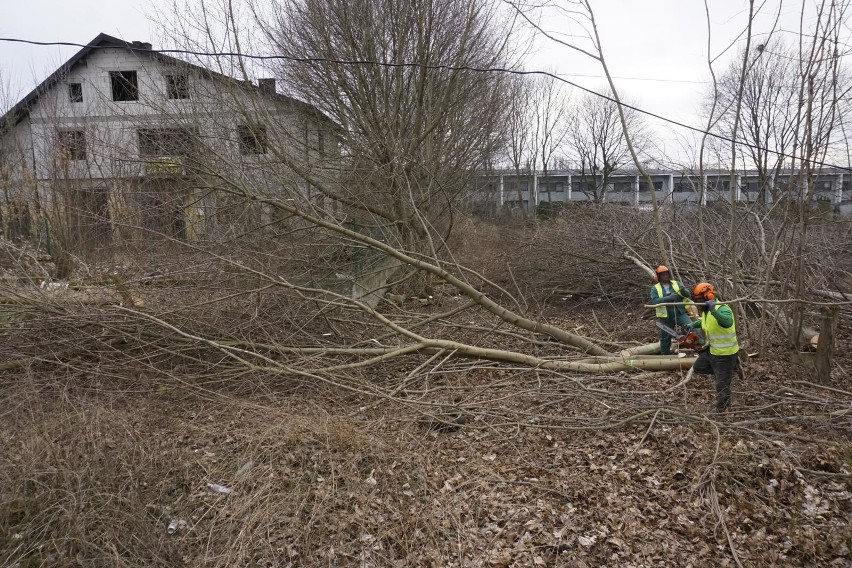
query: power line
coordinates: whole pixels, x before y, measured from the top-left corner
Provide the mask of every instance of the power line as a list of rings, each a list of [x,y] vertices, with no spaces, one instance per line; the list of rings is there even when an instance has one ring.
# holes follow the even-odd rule
[[[612,79],[617,80],[629,80],[649,82],[679,83],[700,84],[712,84],[712,81],[704,81],[681,79],[650,78],[645,77],[612,76]],[[569,76],[576,77],[606,79],[606,75],[578,74],[572,74]]]
[[[394,68],[415,68],[451,71],[467,71],[479,73],[500,73],[525,76],[544,76],[572,86],[582,91],[645,115],[699,134],[710,136],[723,141],[772,154],[782,158],[804,161],[814,165],[852,172],[852,168],[829,163],[818,160],[805,160],[801,157],[741,141],[675,120],[624,102],[618,101],[612,97],[581,85],[551,72],[538,70],[523,70],[498,67],[488,67],[458,66],[443,64],[428,64],[413,62],[385,62],[370,60],[349,60],[320,57],[299,57],[283,55],[262,55],[237,52],[212,52],[178,49],[154,49],[126,42],[121,48],[140,53],[175,54],[190,55],[202,57],[230,57],[265,61],[278,60],[305,63],[327,63],[341,65],[373,65]],[[97,45],[58,41],[43,42],[18,38],[0,37],[0,42],[27,44],[41,46],[63,46],[93,49],[116,49],[116,45]]]
[[[349,61],[328,60],[321,58],[311,58],[303,59],[277,55],[266,56],[233,52],[202,52],[173,49],[149,49],[134,47],[130,44],[127,48],[133,51],[152,51],[165,54],[176,53],[203,56],[229,56],[263,60],[272,59],[291,59],[299,61],[326,61],[338,63],[350,63]],[[30,44],[40,46],[61,46],[80,47],[94,49],[104,49],[115,48],[115,46],[108,46],[88,45],[70,42],[43,42],[13,38],[0,38],[0,41]],[[648,77],[612,76],[613,79],[655,82],[678,83],[709,84],[712,82],[695,80]],[[606,79],[606,75],[584,74],[570,74],[575,77]],[[393,65],[395,64],[367,61],[352,61],[351,63],[369,63],[383,65]]]

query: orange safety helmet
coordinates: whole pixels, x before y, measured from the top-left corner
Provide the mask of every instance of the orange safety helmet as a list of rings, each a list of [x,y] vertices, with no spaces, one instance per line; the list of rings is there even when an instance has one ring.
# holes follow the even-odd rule
[[[703,297],[705,300],[714,300],[716,296],[716,291],[715,287],[711,284],[706,282],[700,282],[695,285],[693,292],[693,298],[699,298]]]
[[[656,269],[655,271],[657,275],[662,274],[660,273],[669,272],[670,274],[670,270],[667,267],[663,265],[659,265]]]

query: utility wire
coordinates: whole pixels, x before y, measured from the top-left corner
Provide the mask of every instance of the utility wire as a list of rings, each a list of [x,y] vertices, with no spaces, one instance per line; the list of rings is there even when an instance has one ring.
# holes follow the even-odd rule
[[[713,132],[672,119],[627,103],[621,102],[608,95],[583,86],[550,72],[538,70],[524,70],[495,67],[458,66],[443,64],[428,64],[412,62],[385,62],[355,59],[349,60],[321,57],[299,57],[283,55],[263,55],[234,52],[212,52],[178,49],[155,49],[135,46],[129,41],[120,48],[140,53],[179,54],[203,57],[231,57],[265,61],[278,60],[306,63],[328,63],[340,65],[373,65],[392,68],[415,68],[452,71],[467,71],[479,73],[500,73],[525,76],[544,76],[572,86],[582,91],[645,115],[699,134],[707,135],[723,141],[787,158],[794,162],[798,159],[814,165],[852,172],[852,167],[846,167],[818,160],[806,160],[791,154],[736,140],[725,135]],[[53,41],[45,42],[15,38],[0,37],[0,42],[28,44],[42,46],[66,46],[93,49],[114,49],[118,46],[81,44],[73,42]]]

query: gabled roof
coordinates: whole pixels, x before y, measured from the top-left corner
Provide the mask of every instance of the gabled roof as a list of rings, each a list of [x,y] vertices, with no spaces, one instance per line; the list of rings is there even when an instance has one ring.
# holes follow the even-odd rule
[[[164,63],[196,70],[204,76],[210,78],[215,78],[240,85],[244,88],[260,90],[249,83],[244,82],[200,66],[154,51],[150,43],[136,41],[128,42],[104,33],[101,33],[56,70],[0,118],[0,134],[10,127],[18,124],[28,116],[31,108],[39,99],[58,83],[63,82],[73,68],[95,50],[113,47],[127,49],[135,53],[156,58]],[[314,106],[294,98],[285,95],[269,93],[269,96],[289,103],[335,126],[334,122]]]
[[[121,47],[141,51],[146,49],[150,51],[150,44],[145,44],[141,42],[127,42],[106,34],[101,33],[88,44],[75,54],[14,106],[0,119],[0,132],[10,125],[15,125],[28,116],[31,107],[42,96],[58,83],[64,80],[75,65],[83,60],[95,49],[109,47]]]

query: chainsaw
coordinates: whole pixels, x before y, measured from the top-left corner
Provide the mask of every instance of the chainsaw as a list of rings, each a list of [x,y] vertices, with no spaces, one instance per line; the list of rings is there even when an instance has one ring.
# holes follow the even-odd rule
[[[706,346],[704,341],[698,333],[691,329],[684,329],[683,333],[679,333],[667,325],[660,321],[656,321],[657,327],[664,331],[677,341],[680,347],[686,349],[690,349],[694,351],[702,351]]]

